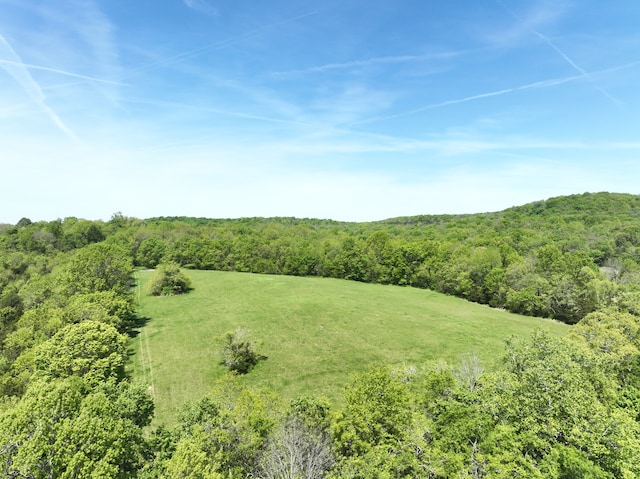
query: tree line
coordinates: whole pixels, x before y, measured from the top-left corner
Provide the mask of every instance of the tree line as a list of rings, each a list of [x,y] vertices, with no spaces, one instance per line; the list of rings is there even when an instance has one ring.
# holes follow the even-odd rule
[[[327,220],[285,218],[248,218],[229,220],[177,217],[140,220],[117,214],[107,223],[69,218],[57,221],[32,223],[28,220],[5,230],[2,239],[9,248],[26,255],[34,254],[49,255],[58,251],[69,251],[107,238],[128,250],[134,265],[152,269],[161,263],[174,262],[187,268],[305,276],[317,276],[425,288],[521,314],[554,318],[572,325],[591,312],[613,304],[634,312],[640,308],[640,196],[599,193],[556,198],[495,213],[456,216],[448,215],[407,217],[369,223],[344,223]]]
[[[187,268],[305,276],[317,276],[425,288],[526,315],[548,317],[572,324],[591,312],[613,304],[636,312],[640,306],[640,196],[599,193],[556,198],[495,213],[456,216],[450,215],[405,217],[370,223],[343,223],[327,220],[284,218],[248,218],[233,220],[209,220],[201,218],[158,218],[141,221],[133,219],[115,231],[114,237],[130,249],[135,265],[152,268],[161,262],[175,262]]]

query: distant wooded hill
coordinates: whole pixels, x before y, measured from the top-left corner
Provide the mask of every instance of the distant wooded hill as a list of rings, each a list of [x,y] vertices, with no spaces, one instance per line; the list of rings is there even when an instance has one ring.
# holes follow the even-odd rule
[[[313,275],[387,284],[406,285],[430,289],[523,314],[551,317],[573,324],[588,313],[613,303],[635,310],[639,307],[638,284],[640,280],[640,195],[597,193],[554,198],[493,213],[466,215],[430,215],[394,218],[371,223],[350,223],[325,220],[286,218],[251,218],[220,220],[197,218],[155,218],[134,223],[119,234],[127,236],[137,264],[151,268],[164,259],[192,268],[294,275]]]
[[[376,222],[358,223],[316,219],[268,218],[214,219],[181,217],[160,217],[143,220],[116,215],[107,223],[68,218],[51,222],[32,223],[26,219],[2,234],[5,250],[45,253],[51,250],[66,250],[103,240],[124,246],[130,253],[135,265],[152,268],[161,262],[176,262],[184,268],[340,278],[365,282],[413,286],[437,291],[522,314],[554,318],[569,323],[575,323],[587,314],[612,304],[633,312],[640,309],[640,196],[627,194],[586,193],[540,201],[498,212],[464,215],[426,215],[394,218]]]

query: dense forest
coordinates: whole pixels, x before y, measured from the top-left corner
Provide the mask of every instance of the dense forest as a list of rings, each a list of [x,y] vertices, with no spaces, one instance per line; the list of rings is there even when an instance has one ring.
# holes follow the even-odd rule
[[[182,217],[138,219],[116,214],[107,222],[73,218],[34,222],[24,217],[16,225],[0,225],[0,470],[8,478],[145,478],[300,477],[317,478],[484,477],[631,478],[640,476],[640,196],[600,193],[554,198],[495,213],[406,217],[368,223],[348,223],[314,219],[276,218],[211,219]],[[518,313],[552,318],[574,325],[565,341],[539,333],[530,338],[515,338],[505,345],[503,369],[488,374],[471,356],[462,363],[377,367],[348,384],[339,407],[319,397],[302,397],[286,403],[272,392],[246,390],[233,374],[212,388],[212,393],[192,404],[185,405],[174,428],[150,427],[154,405],[145,385],[135,384],[125,375],[129,336],[138,321],[131,273],[135,267],[154,268],[160,265],[168,271],[184,268],[325,277],[426,288]]]

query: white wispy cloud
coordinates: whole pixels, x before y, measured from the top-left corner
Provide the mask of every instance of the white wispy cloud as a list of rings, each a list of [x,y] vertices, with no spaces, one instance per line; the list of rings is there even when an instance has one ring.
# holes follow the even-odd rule
[[[8,42],[2,34],[0,34],[0,51],[2,55],[13,59],[0,64],[2,67],[16,82],[28,96],[52,122],[58,129],[74,141],[79,141],[76,135],[65,123],[56,112],[47,103],[44,95],[40,86],[34,79],[18,54]]]
[[[93,72],[92,77],[111,81],[95,83],[93,89],[99,91],[101,98],[110,102],[113,106],[117,106],[124,72],[120,62],[120,56],[116,34],[116,30],[110,19],[96,0],[72,0],[72,8],[67,16],[60,20],[62,29],[66,31],[68,36],[65,40],[66,51],[65,56],[72,58],[71,66],[64,70],[73,71]],[[80,54],[71,54],[79,49]]]
[[[347,127],[399,118],[430,110],[477,100],[487,98],[505,95],[513,92],[518,91],[536,88],[542,88],[549,87],[576,80],[582,77],[582,75],[575,75],[569,77],[540,81],[514,87],[497,90],[478,94],[456,99],[448,100],[427,105],[414,109],[390,115],[373,117],[361,120],[345,125]]]
[[[212,16],[218,16],[218,9],[213,6],[205,0],[183,0],[184,4],[189,8],[204,14]]]
[[[633,191],[640,165],[635,159],[640,148],[640,142],[588,141],[553,141],[543,138],[444,134],[430,140],[423,140],[345,131],[325,131],[324,135],[299,137],[293,129],[284,137],[260,141],[240,133],[227,137],[218,135],[180,138],[170,133],[171,124],[154,132],[139,121],[120,125],[121,138],[114,129],[111,137],[93,138],[84,146],[66,145],[62,138],[29,144],[25,136],[3,141],[3,147],[25,161],[11,163],[9,173],[13,177],[30,176],[31,194],[21,200],[20,209],[4,211],[0,221],[16,222],[22,215],[41,220],[70,216],[108,219],[113,212],[119,210],[130,216],[185,215],[214,217],[275,216],[317,217],[362,221],[424,213],[462,213],[497,210],[550,196],[596,190]],[[352,169],[347,166],[358,157],[363,165],[380,153],[396,166],[391,170],[373,165]],[[20,192],[20,184],[15,182],[0,191],[0,202],[10,203]],[[594,160],[616,148],[615,160],[605,162]],[[56,202],[50,201],[51,185],[56,185]],[[443,155],[450,155],[447,162],[435,159]],[[502,156],[509,160],[496,162]]]
[[[232,45],[240,41],[252,38],[262,33],[266,30],[285,25],[317,14],[317,10],[282,19],[275,22],[267,23],[258,27],[233,36],[192,49],[183,51],[174,55],[162,58],[140,68],[135,71],[138,72],[150,70],[157,68],[165,67],[180,63],[200,56],[209,51],[222,49]]]
[[[478,94],[456,99],[447,100],[422,106],[418,108],[384,116],[379,116],[367,118],[344,125],[346,127],[350,127],[358,125],[388,120],[407,116],[430,110],[492,97],[500,96],[523,90],[547,88],[586,78],[590,79],[595,75],[603,74],[637,66],[640,62],[636,61],[621,65],[589,73],[586,76],[582,73],[575,75],[564,77],[539,81],[517,86]]]
[[[396,92],[371,88],[364,83],[344,83],[334,92],[320,96],[312,100],[307,107],[308,114],[313,116],[316,122],[326,125],[343,125],[387,108],[391,106],[398,96]]]
[[[330,158],[339,155],[359,155],[389,153],[406,156],[429,154],[431,158],[448,157],[471,158],[475,155],[490,153],[521,154],[534,154],[539,151],[555,152],[560,151],[605,151],[616,150],[634,152],[640,151],[640,142],[592,141],[575,140],[555,141],[543,138],[521,136],[499,137],[472,135],[440,135],[436,138],[427,140],[368,134],[360,135],[337,131],[330,135],[318,137],[311,136],[258,142],[248,146],[229,144],[224,145],[216,144],[216,151],[223,151],[234,157],[249,157],[256,151],[269,158]]]
[[[4,64],[23,67],[29,70],[37,70],[59,74],[65,76],[101,83],[110,84],[108,85],[124,86],[125,84],[120,82],[76,73],[50,67],[17,62],[4,59],[0,59],[0,64]]]
[[[608,59],[603,55],[581,70],[582,56],[603,35],[612,51],[621,35],[594,34],[577,54],[576,29],[566,29],[566,1],[528,2],[516,22],[491,1],[477,10],[491,19],[478,22],[478,31],[500,31],[496,43],[472,34],[464,21],[445,33],[425,29],[419,20],[391,42],[367,42],[356,28],[352,33],[336,30],[331,15],[291,14],[292,4],[257,5],[250,11],[227,3],[230,22],[216,21],[216,32],[204,28],[167,37],[165,18],[140,30],[130,22],[111,25],[134,7],[109,5],[115,16],[110,20],[95,0],[63,0],[62,5],[45,0],[0,2],[0,126],[0,149],[8,177],[30,177],[30,195],[24,195],[19,182],[9,182],[0,190],[1,220],[16,222],[22,215],[45,220],[67,215],[107,219],[115,210],[139,217],[171,214],[219,217],[291,215],[367,221],[398,215],[494,210],[555,195],[605,189],[638,193],[640,142],[635,140],[632,108],[612,108],[590,87],[598,82],[631,105],[639,71],[620,71],[640,65],[635,49],[629,47]],[[185,24],[176,23],[176,29],[208,25],[186,9],[218,5],[214,0],[185,0],[177,4]],[[562,74],[520,60],[522,48],[556,62]],[[525,91],[549,89],[534,95],[517,95],[517,102],[491,100]],[[442,53],[425,53],[415,45],[441,45]],[[336,42],[320,42],[319,34],[336,33]],[[413,115],[417,121],[382,122]],[[379,32],[367,23],[362,31]],[[84,143],[68,142],[74,134]],[[420,111],[442,110],[418,117]],[[368,21],[355,16],[344,21]],[[595,126],[587,113],[600,120]]]
[[[521,46],[522,42],[529,42],[532,28],[538,30],[552,26],[558,23],[561,19],[566,17],[568,11],[571,7],[570,3],[565,0],[538,0],[526,3],[526,10],[519,15],[514,15],[513,11],[501,0],[495,0],[495,4],[508,13],[510,17],[514,18],[517,22],[509,24],[507,28],[493,28],[488,31],[484,31],[482,37],[495,47],[511,49]]]
[[[592,76],[586,71],[575,63],[569,56],[547,37],[536,30],[531,30],[535,34],[551,47],[554,50],[570,65],[576,70],[585,78],[601,93],[615,104],[619,105],[621,102],[615,98],[605,90],[596,83]]]
[[[501,0],[496,0],[503,8],[529,31],[539,38],[564,59],[564,61],[577,71],[594,86],[594,88],[615,104],[619,105],[621,102],[608,93],[608,92],[598,85],[590,74],[578,65],[557,45],[547,36],[543,34],[534,26],[534,22],[524,20],[511,9]]]
[[[118,108],[118,95],[125,85],[121,80],[121,69],[116,34],[110,20],[95,0],[66,0],[61,4],[39,1],[3,5],[0,26],[4,37],[0,41],[0,70],[9,73],[14,82],[14,93],[22,90],[39,110],[9,109],[14,112],[14,121],[3,125],[6,132],[19,127],[31,138],[39,138],[47,134],[44,130],[40,118],[44,117],[68,138],[74,141],[85,141],[86,135],[110,122]],[[0,101],[1,107],[9,107],[16,102],[8,93]]]
[[[26,63],[40,66],[45,65],[50,68],[118,83],[120,73],[119,54],[113,25],[96,0],[66,0],[61,4],[41,1],[23,2],[19,10],[13,10],[14,19],[3,26],[23,54]],[[33,22],[37,24],[37,28],[28,27]]]
[[[248,103],[252,102],[257,106],[266,108],[270,112],[269,116],[286,119],[295,124],[300,124],[309,123],[309,118],[306,117],[303,106],[299,104],[289,101],[283,98],[281,93],[270,88],[260,85],[251,84],[213,74],[210,72],[199,74],[217,88],[223,88],[238,95]]]
[[[203,105],[192,104],[181,102],[173,102],[154,99],[134,98],[128,98],[122,101],[128,103],[149,105],[174,110],[188,110],[224,116],[259,121],[261,122],[294,125],[300,126],[305,124],[298,121],[291,120],[287,118],[278,118],[255,114],[248,112],[235,111],[230,109],[216,108]]]
[[[383,65],[403,63],[408,63],[450,59],[462,55],[467,52],[443,52],[441,53],[435,53],[420,55],[404,55],[377,57],[341,62],[312,66],[304,69],[284,71],[273,72],[272,75],[277,76],[281,76],[311,73],[320,73],[333,70],[339,70],[360,68],[378,65]]]

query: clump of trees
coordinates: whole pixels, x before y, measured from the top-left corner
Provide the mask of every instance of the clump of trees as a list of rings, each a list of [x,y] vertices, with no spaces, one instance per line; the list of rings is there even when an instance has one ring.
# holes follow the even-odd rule
[[[149,457],[151,450],[142,430],[150,424],[154,407],[145,385],[134,384],[125,376],[124,367],[127,357],[127,332],[134,315],[135,305],[130,291],[133,260],[127,248],[116,242],[105,241],[107,227],[103,224],[76,220],[68,220],[45,224],[23,220],[0,235],[0,308],[2,315],[0,361],[0,476],[41,479],[53,477],[100,477],[135,478]]]
[[[191,282],[187,275],[182,271],[177,263],[164,263],[157,266],[157,269],[151,279],[149,289],[151,295],[158,296],[164,296],[184,294],[191,290]]]

